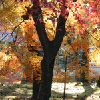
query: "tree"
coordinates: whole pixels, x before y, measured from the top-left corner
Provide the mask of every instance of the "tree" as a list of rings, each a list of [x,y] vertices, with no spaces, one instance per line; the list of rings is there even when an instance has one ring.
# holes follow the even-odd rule
[[[33,83],[36,87],[33,86],[33,95],[32,99],[47,100],[49,100],[49,98],[51,94],[51,86],[53,74],[53,69],[55,58],[59,49],[61,45],[61,43],[65,34],[65,32],[68,28],[66,24],[66,19],[68,23],[68,19],[69,11],[74,13],[72,18],[74,18],[74,23],[71,28],[73,31],[73,33],[77,33],[77,36],[84,37],[86,37],[78,44],[78,40],[80,41],[79,38],[75,39],[72,45],[69,45],[69,48],[73,54],[76,54],[77,50],[77,48],[79,48],[79,44],[82,48],[84,52],[87,52],[85,47],[84,49],[84,43],[86,44],[87,40],[85,43],[86,38],[88,38],[86,34],[86,27],[88,27],[90,28],[91,17],[94,17],[92,13],[89,17],[86,16],[87,19],[84,19],[84,15],[86,15],[87,14],[83,13],[83,16],[80,16],[81,13],[85,11],[88,13],[89,11],[84,9],[84,8],[80,2],[72,3],[74,2],[66,1],[63,0],[61,1],[58,0],[57,5],[55,0],[49,2],[42,0],[41,1],[37,0],[25,0],[27,1],[22,0],[18,2],[14,2],[18,0],[12,0],[12,2],[10,4],[5,0],[5,3],[1,4],[1,8],[2,10],[0,11],[1,15],[0,15],[2,26],[4,26],[4,28],[2,32],[5,30],[7,31],[4,32],[8,33],[8,30],[13,30],[17,29],[17,34],[15,37],[15,39],[12,44],[12,50],[16,55],[19,61],[22,65],[26,66],[26,70],[25,71],[27,77],[28,75],[30,81],[32,73],[30,73],[30,68],[33,68],[34,62],[33,64],[31,63],[30,62],[34,61],[33,56],[35,56],[34,51],[38,51],[40,43],[43,47],[43,51],[44,55],[43,56],[43,60],[41,62],[41,68],[42,72],[41,79],[40,87],[36,79],[35,80]],[[27,42],[26,46],[28,50],[24,50],[23,54],[27,52],[28,58],[26,55],[26,59],[31,59],[23,63],[20,53],[20,48],[19,51],[19,55],[14,52],[17,49],[15,48],[17,41],[23,42],[23,41]],[[46,8],[51,9],[51,11],[56,12],[51,14],[52,16],[51,18],[53,23],[51,24],[49,24],[49,28],[52,28],[51,26],[53,25],[53,29],[51,29],[55,32],[51,32],[51,35],[48,29],[48,23],[46,23],[46,20],[42,17],[48,15],[46,12]],[[57,13],[59,14],[57,22],[57,28],[54,27],[55,26],[56,26],[54,22],[57,17]],[[78,60],[76,63],[74,59],[73,61],[74,62],[69,65],[74,64],[75,64],[76,67],[78,64]],[[90,2],[91,0],[90,1],[89,7],[93,6],[92,2]],[[80,68],[73,69],[77,71]],[[84,22],[89,19],[88,23]],[[37,38],[37,43],[36,45],[36,41],[34,41],[34,39],[36,40]],[[38,72],[34,72],[36,76]],[[95,30],[93,28],[93,34]],[[73,8],[73,10],[71,6],[75,7]],[[60,9],[62,11],[59,11],[59,7]],[[6,12],[7,10],[5,9],[8,9],[8,12]],[[19,27],[19,26],[22,28],[21,30]],[[71,35],[67,33],[66,35]],[[30,55],[33,55],[31,58]],[[98,6],[98,2],[94,2],[97,3]],[[8,13],[11,11],[12,13]],[[96,14],[94,10],[95,16]],[[76,23],[75,21],[76,19],[77,21]],[[65,39],[68,38],[67,36]],[[79,8],[79,10],[76,9]],[[13,25],[13,26],[10,25],[14,24]],[[37,34],[34,34],[36,33],[37,31]],[[83,44],[82,42],[84,40]],[[70,44],[70,42],[67,43]],[[28,68],[29,70],[29,71],[27,70]],[[98,17],[94,18],[95,19]],[[76,24],[75,26],[73,25]],[[13,36],[13,31],[12,34]],[[41,72],[39,72],[40,73],[41,75]],[[12,10],[13,8],[13,12]],[[2,11],[3,9],[3,13]],[[5,14],[5,18],[4,16]],[[9,14],[9,18],[8,16]],[[21,18],[22,16],[22,20]],[[17,20],[17,24],[16,22]]]
[[[45,27],[42,21],[43,21],[41,8],[39,4],[39,1],[38,0],[34,2],[33,0],[33,5],[37,5],[35,6],[33,6],[31,11],[33,11],[32,16],[34,20],[36,29],[39,36],[39,40],[40,40],[43,47],[44,55],[42,62],[41,60],[41,65],[42,73],[41,82],[39,92],[38,99],[41,100],[45,100],[43,99],[49,100],[49,98],[51,94],[51,87],[53,72],[53,68],[55,57],[63,39],[63,37],[65,33],[65,25],[66,19],[65,21],[64,15],[60,15],[59,20],[57,27],[57,30],[55,38],[53,41],[50,41],[47,36],[45,31]],[[25,21],[26,16],[23,16],[23,17]],[[40,16],[39,21],[38,18],[39,14]],[[34,99],[32,98],[36,99],[36,97],[31,98]],[[65,12],[61,13],[64,14],[64,13]],[[28,10],[27,11],[29,14]],[[31,46],[28,48],[29,49]],[[68,17],[68,14],[67,15]],[[37,93],[36,94],[37,96]],[[34,97],[34,94],[33,95]]]

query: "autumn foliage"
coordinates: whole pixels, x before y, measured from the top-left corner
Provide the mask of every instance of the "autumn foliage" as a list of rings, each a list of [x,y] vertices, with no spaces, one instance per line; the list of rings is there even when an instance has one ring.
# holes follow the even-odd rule
[[[53,41],[55,37],[57,24],[60,21],[56,19],[58,15],[61,14],[67,19],[66,24],[65,22],[66,33],[69,33],[65,36],[64,37],[61,47],[62,49],[63,46],[66,51],[63,56],[69,56],[70,51],[71,53],[74,57],[75,57],[70,64],[66,65],[66,66],[70,72],[74,72],[74,74],[77,74],[80,78],[80,73],[85,72],[86,74],[86,79],[91,80],[91,78],[88,74],[88,69],[90,74],[91,71],[87,68],[84,66],[89,66],[89,62],[95,62],[96,65],[100,66],[99,60],[100,50],[100,29],[97,28],[97,25],[100,24],[100,13],[99,15],[100,7],[100,1],[98,0],[88,0],[88,2],[83,2],[83,0],[78,0],[77,2],[73,2],[73,0],[66,0],[63,2],[64,0],[53,0],[49,2],[46,5],[44,0],[40,0],[37,4],[40,3],[40,5],[42,9],[43,17],[43,21],[40,17],[39,22],[44,22],[46,34],[50,41]],[[40,81],[41,79],[41,72],[42,74],[41,67],[41,61],[43,58],[42,56],[38,56],[36,52],[31,52],[28,50],[40,50],[41,43],[39,39],[35,25],[36,24],[33,19],[32,16],[32,2],[34,2],[34,0],[8,0],[11,2],[7,2],[7,0],[3,0],[5,1],[0,4],[0,34],[8,34],[12,32],[13,30],[16,31],[17,38],[15,38],[16,42],[9,44],[5,49],[2,44],[1,46],[0,44],[0,48],[4,48],[0,51],[0,61],[1,59],[0,66],[1,64],[0,72],[0,76],[5,76],[3,77],[9,78],[9,81],[11,81],[8,76],[12,75],[10,76],[16,77],[16,79],[20,80],[27,77],[30,83],[31,82],[32,82],[33,77]],[[77,59],[76,52],[78,53],[78,48],[82,49],[82,52],[85,52],[85,56],[87,56],[87,63],[83,66],[79,66],[79,60]],[[68,79],[72,78],[69,73],[61,72],[61,71],[57,66],[55,63],[55,68],[58,72],[58,76],[54,75],[54,79],[57,80],[61,80],[62,76],[63,76],[63,81],[67,81],[65,80],[64,80],[67,75],[67,79]],[[23,21],[23,20],[22,16],[26,14],[27,10],[27,6],[31,9],[29,13],[27,13],[28,19]],[[90,55],[89,51],[89,47],[91,47],[95,48],[95,50],[90,52],[92,53]],[[70,40],[73,40],[71,44],[69,44],[67,40],[69,39],[70,37]],[[10,51],[9,55],[4,54],[7,50]],[[4,40],[9,42],[9,41],[8,37]],[[17,78],[19,72],[20,74],[20,78]],[[75,68],[71,68],[71,66],[75,66]],[[67,17],[68,13],[70,15]],[[98,76],[95,77],[98,79]],[[12,72],[13,74],[10,73]]]

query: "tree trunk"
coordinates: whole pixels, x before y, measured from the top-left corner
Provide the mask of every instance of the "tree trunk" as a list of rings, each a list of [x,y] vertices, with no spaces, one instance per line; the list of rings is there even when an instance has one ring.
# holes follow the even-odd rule
[[[33,95],[31,99],[32,100],[49,100],[49,99],[51,95],[51,88],[53,73],[53,68],[55,59],[54,58],[50,64],[45,63],[46,61],[45,57],[41,62],[41,66],[43,73],[42,74],[41,81],[39,84],[38,81],[36,81],[34,77],[33,81],[34,79],[33,86]]]
[[[38,83],[37,79],[36,81],[35,78],[33,78],[33,82],[34,80],[33,85],[33,95],[31,99],[34,100],[36,100],[38,95],[39,90],[40,82]]]
[[[50,64],[46,63],[46,59],[44,57],[41,63],[42,73],[40,88],[39,91],[38,100],[49,100],[49,99],[51,95],[51,88],[53,73],[53,68],[55,59],[52,60]]]
[[[81,66],[84,66],[87,68],[88,67],[90,66],[85,66],[86,65],[87,61],[87,56],[85,56],[85,52],[83,52],[82,57],[82,61]],[[87,82],[89,81],[85,79],[85,73],[84,71],[81,75],[81,82],[84,82],[82,83]]]

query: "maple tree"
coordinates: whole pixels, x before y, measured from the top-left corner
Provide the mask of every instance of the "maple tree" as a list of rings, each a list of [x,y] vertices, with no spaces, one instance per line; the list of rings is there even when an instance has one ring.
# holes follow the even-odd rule
[[[99,10],[100,4],[98,0],[90,0],[86,2],[88,5],[86,9],[82,4],[86,3],[80,0],[76,2],[72,2],[76,0],[69,1],[71,0],[60,0],[62,1],[56,0],[51,1],[37,0],[12,0],[8,2],[8,0],[3,0],[5,1],[2,1],[0,6],[1,8],[0,13],[1,13],[0,17],[1,21],[0,27],[1,25],[1,33],[4,34],[9,34],[9,32],[13,30],[12,35],[13,36],[15,30],[17,30],[15,37],[15,38],[11,44],[11,48],[8,49],[9,52],[16,56],[8,60],[8,56],[7,60],[0,71],[1,73],[0,75],[6,76],[9,72],[10,67],[12,72],[18,70],[21,72],[21,68],[17,67],[22,65],[25,66],[24,71],[24,75],[21,76],[26,77],[31,82],[33,82],[33,95],[32,99],[47,100],[49,100],[49,98],[51,94],[51,86],[53,74],[53,70],[55,58],[60,47],[61,45],[62,47],[66,43],[65,49],[67,49],[68,48],[71,53],[76,57],[77,57],[78,48],[81,48],[83,51],[83,57],[82,55],[83,61],[80,68],[79,66],[78,68],[79,60],[75,58],[71,63],[66,66],[70,71],[71,72],[73,72],[79,76],[80,72],[78,73],[76,72],[81,71],[81,73],[85,72],[85,78],[89,80],[90,82],[89,74],[87,74],[89,69],[85,67],[90,65],[89,64],[89,60],[88,58],[89,54],[87,51],[89,48],[89,34],[92,39],[93,43],[90,45],[94,45],[95,41],[96,51],[100,52],[99,51],[99,43],[100,45],[99,37],[96,36],[99,35],[99,31],[96,27],[95,29],[97,23],[98,25],[100,20],[99,17]],[[39,56],[39,54],[41,51],[40,45],[44,46],[43,47],[43,57]],[[68,73],[63,73],[59,71],[59,76],[58,78],[64,75],[67,77]],[[93,57],[92,56],[93,53],[91,53],[91,60],[94,61]],[[76,36],[78,37],[74,39],[72,43],[70,41]],[[19,43],[20,45],[18,49],[16,47]],[[75,65],[75,68],[71,68],[72,65]],[[6,68],[8,69],[4,72],[5,67]],[[18,65],[14,66],[16,62]],[[89,8],[90,10],[91,8],[91,14],[90,12]],[[68,32],[71,30],[73,32]],[[95,40],[95,38],[97,39],[99,40]],[[14,61],[12,64],[12,60]],[[66,52],[65,55],[67,56]],[[96,53],[95,56],[97,56]],[[98,60],[95,61],[98,62]],[[67,42],[65,41],[68,40]],[[2,51],[3,52],[4,48]],[[9,65],[11,64],[12,66]],[[13,73],[16,74],[18,73]],[[71,77],[70,75],[69,78]]]

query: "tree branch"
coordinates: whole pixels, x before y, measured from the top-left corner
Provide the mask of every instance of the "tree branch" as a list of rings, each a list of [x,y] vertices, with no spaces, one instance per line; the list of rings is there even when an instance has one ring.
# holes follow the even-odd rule
[[[24,19],[21,23],[20,21],[20,24],[16,26],[14,28],[11,33],[6,34],[0,41],[0,42],[6,38],[8,34],[11,34],[12,38],[13,37],[13,33],[18,26],[19,28],[19,25],[21,25],[22,22],[24,22]],[[17,41],[14,40],[15,39],[13,39],[15,43]],[[17,36],[14,37],[17,38]]]
[[[36,26],[37,33],[39,36],[39,38],[43,47],[44,53],[48,54],[46,53],[48,53],[49,42],[50,42],[47,36],[45,29],[45,25],[44,25],[42,13],[41,8],[38,4],[39,2],[39,0],[38,0],[34,2],[33,3],[32,11],[33,11],[32,15],[35,22],[35,26]]]
[[[59,17],[59,21],[57,25],[56,34],[54,41],[53,39],[53,44],[54,50],[58,50],[61,45],[62,39],[63,41],[63,37],[65,34],[65,22],[66,22],[65,18],[61,15]]]

